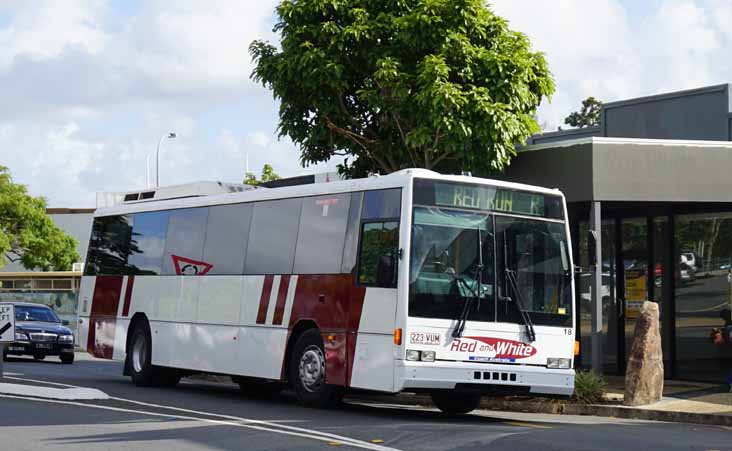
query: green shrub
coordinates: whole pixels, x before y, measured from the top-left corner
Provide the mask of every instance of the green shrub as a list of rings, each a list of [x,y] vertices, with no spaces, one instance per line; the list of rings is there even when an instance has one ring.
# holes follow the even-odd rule
[[[592,371],[583,371],[581,370],[576,372],[574,398],[577,402],[585,404],[594,404],[601,401],[604,393],[605,393],[606,383],[603,377],[596,374]]]

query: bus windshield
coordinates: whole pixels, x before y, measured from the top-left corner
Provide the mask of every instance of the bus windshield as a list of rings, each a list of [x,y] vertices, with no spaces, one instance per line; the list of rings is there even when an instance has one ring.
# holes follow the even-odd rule
[[[414,214],[410,274],[410,297],[409,312],[411,316],[450,319],[457,319],[463,309],[464,301],[473,296],[469,320],[493,321],[495,317],[494,278],[493,224],[489,215],[434,207],[415,207]]]
[[[436,205],[435,199],[417,192],[415,187],[415,205],[413,215],[410,272],[409,315],[415,317],[457,320],[463,315],[469,321],[524,323],[526,314],[535,325],[572,326],[571,271],[565,224],[554,218],[534,218],[527,215],[514,215],[490,209],[478,208],[480,201],[475,202],[475,211],[462,205],[452,207]],[[545,195],[541,205],[548,206],[554,200]],[[536,211],[537,201],[529,201],[526,205]],[[470,194],[478,200],[481,194]]]

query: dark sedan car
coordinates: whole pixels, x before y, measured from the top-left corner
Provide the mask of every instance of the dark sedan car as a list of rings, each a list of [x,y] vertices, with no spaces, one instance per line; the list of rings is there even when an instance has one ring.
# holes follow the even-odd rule
[[[30,355],[39,361],[48,356],[59,356],[62,363],[71,364],[74,360],[74,337],[72,331],[66,326],[67,322],[60,320],[54,311],[45,305],[26,303],[14,303],[15,311],[15,342],[6,344],[2,359],[9,355]]]

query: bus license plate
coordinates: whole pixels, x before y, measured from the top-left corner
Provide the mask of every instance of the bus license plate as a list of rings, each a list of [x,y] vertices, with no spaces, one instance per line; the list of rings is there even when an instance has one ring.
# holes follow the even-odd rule
[[[52,345],[50,344],[36,344],[36,348],[41,349],[52,349]]]

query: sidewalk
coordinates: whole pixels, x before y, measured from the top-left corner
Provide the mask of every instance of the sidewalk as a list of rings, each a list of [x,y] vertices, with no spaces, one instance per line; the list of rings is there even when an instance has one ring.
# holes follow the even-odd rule
[[[627,407],[622,405],[624,381],[622,377],[607,377],[608,386],[604,404],[584,405],[561,400],[523,396],[499,397],[485,397],[481,403],[481,409],[551,414],[586,415],[648,420],[732,426],[732,394],[719,385],[691,382],[666,380],[664,386],[664,396],[659,402],[640,407]],[[393,397],[375,396],[381,401],[388,403],[398,403],[410,405],[432,405],[429,395],[403,393]],[[357,398],[372,399],[375,397],[364,395]]]
[[[655,416],[666,421],[680,421],[698,423],[732,425],[732,394],[724,385],[683,381],[666,380],[664,384],[664,392],[661,400],[650,405],[631,408],[622,406],[624,386],[624,379],[620,376],[606,377],[608,384],[606,396],[607,403],[598,407],[606,409],[610,407],[627,411],[627,415],[635,414],[639,417]]]

